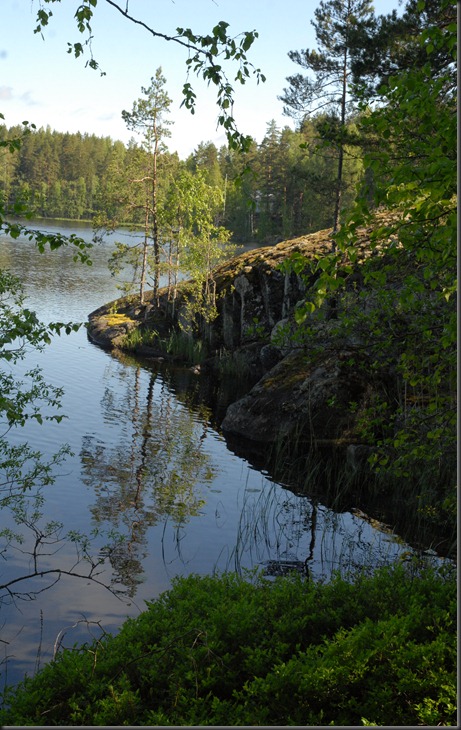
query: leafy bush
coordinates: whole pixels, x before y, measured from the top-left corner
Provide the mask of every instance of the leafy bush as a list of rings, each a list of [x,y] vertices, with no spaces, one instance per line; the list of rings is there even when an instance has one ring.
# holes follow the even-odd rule
[[[456,582],[453,576],[426,569],[416,575],[401,565],[347,581],[338,577],[328,584],[313,584],[298,576],[279,578],[272,582],[258,576],[246,581],[234,574],[176,579],[171,590],[149,604],[141,616],[126,621],[118,635],[60,653],[56,660],[16,688],[6,689],[0,723],[11,725],[368,725],[456,724]]]

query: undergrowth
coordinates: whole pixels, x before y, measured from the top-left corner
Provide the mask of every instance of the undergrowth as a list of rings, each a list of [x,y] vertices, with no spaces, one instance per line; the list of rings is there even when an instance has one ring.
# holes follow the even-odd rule
[[[157,340],[158,334],[155,330],[137,327],[129,331],[123,338],[121,345],[125,350],[134,351],[138,348],[145,345],[147,346],[151,346],[155,344]]]
[[[0,719],[4,725],[302,725],[456,725],[456,579],[448,570],[443,573],[400,566],[378,570],[373,576],[357,576],[352,583],[337,577],[327,584],[313,584],[298,576],[269,580],[251,575],[248,581],[235,575],[177,578],[170,590],[151,603],[139,617],[127,620],[118,634],[72,650],[63,650],[54,661],[19,686],[5,691]]]

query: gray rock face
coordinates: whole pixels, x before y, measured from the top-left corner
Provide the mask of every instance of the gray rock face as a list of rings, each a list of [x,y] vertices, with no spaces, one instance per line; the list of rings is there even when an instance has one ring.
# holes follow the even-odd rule
[[[91,324],[88,328],[88,333],[91,340],[96,344],[103,348],[112,349],[122,346],[124,337],[132,330],[136,328],[138,324],[136,320],[126,317],[120,317],[118,321],[115,317],[101,315],[92,319]]]
[[[104,346],[119,346],[128,330],[135,326],[147,327],[162,333],[165,338],[171,330],[180,329],[186,318],[191,337],[201,338],[212,352],[204,371],[211,377],[219,377],[219,368],[213,366],[213,359],[218,363],[220,357],[227,354],[235,363],[244,362],[259,380],[243,398],[229,406],[221,427],[226,433],[270,444],[287,437],[307,443],[353,443],[356,414],[367,395],[370,385],[362,367],[356,369],[347,347],[354,349],[353,333],[340,345],[332,347],[331,327],[335,324],[317,310],[310,323],[317,333],[313,343],[316,351],[293,349],[294,311],[297,303],[305,299],[307,289],[312,282],[310,277],[280,269],[279,265],[292,253],[300,253],[307,258],[320,255],[330,248],[329,231],[324,231],[271,247],[253,250],[235,258],[215,270],[218,316],[209,322],[197,318],[193,323],[179,291],[174,310],[168,305],[166,290],[161,293],[159,307],[150,302],[138,312],[133,304],[120,300],[117,304],[119,315],[109,317],[109,304],[90,315],[89,334],[93,340]]]
[[[284,357],[280,348],[271,344],[267,344],[262,347],[260,351],[260,358],[263,369],[267,371],[273,368]]]
[[[256,267],[247,267],[251,270],[234,278],[229,289],[218,303],[219,317],[211,327],[211,338],[216,347],[220,344],[229,349],[233,349],[270,333],[274,326],[292,310],[292,300],[297,301],[303,288],[302,280],[294,275],[288,277],[267,267],[260,269]]]
[[[346,438],[354,423],[356,406],[366,394],[368,385],[364,377],[360,377],[349,367],[332,356],[313,366],[306,354],[292,353],[268,371],[246,396],[229,406],[222,424],[223,431],[262,442],[274,442],[281,438],[292,437],[305,443],[336,441]]]

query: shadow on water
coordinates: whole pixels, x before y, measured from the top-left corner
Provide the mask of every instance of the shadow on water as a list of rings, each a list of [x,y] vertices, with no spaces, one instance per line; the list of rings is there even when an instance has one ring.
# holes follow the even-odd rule
[[[227,449],[241,459],[245,460],[251,467],[299,498],[304,497],[315,505],[319,504],[338,513],[351,513],[377,530],[397,535],[419,552],[429,551],[444,557],[456,558],[456,532],[449,526],[424,519],[397,489],[385,489],[366,468],[355,468],[348,462],[345,447],[318,447],[293,441],[276,444],[269,444],[242,438],[229,433],[223,433]],[[206,375],[197,375],[192,368],[163,368],[163,376],[178,398],[190,408],[195,409],[206,407],[210,423],[215,429],[219,430],[228,405],[244,395],[257,380],[248,373],[246,379],[229,376],[218,380]],[[300,565],[288,560],[286,569],[305,571],[304,560]]]
[[[456,560],[456,527],[451,523],[427,519],[414,506],[414,502],[406,499],[405,492],[394,485],[385,485],[372,474],[365,464],[360,469],[350,465],[345,447],[314,447],[310,444],[288,443],[271,445],[261,442],[245,440],[226,432],[225,436],[228,449],[276,482],[300,497],[305,496],[338,513],[349,512],[368,522],[373,528],[398,535],[401,540],[420,553],[434,554]]]

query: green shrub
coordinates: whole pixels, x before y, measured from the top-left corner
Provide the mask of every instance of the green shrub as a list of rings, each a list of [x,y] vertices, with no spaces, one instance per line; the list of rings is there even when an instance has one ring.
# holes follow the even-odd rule
[[[243,579],[234,574],[176,579],[171,590],[149,604],[139,617],[126,621],[117,635],[73,650],[65,650],[33,678],[27,678],[19,687],[6,690],[0,722],[10,725],[347,725],[376,724],[381,725],[456,724],[456,580],[427,569],[414,576],[401,566],[378,571],[373,577],[359,576],[352,583],[338,577],[328,584],[313,584],[298,576],[279,578],[272,582],[262,578]]]

